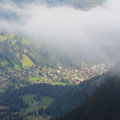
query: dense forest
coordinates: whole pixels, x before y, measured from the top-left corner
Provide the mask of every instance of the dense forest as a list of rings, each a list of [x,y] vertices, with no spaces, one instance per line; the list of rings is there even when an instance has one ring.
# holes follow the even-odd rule
[[[16,117],[20,118],[24,116],[34,116],[34,114],[42,116],[47,105],[48,105],[55,99],[59,96],[63,94],[65,90],[66,92],[68,88],[67,87],[59,86],[55,86],[44,84],[37,84],[35,85],[31,85],[24,88],[22,88],[18,90],[11,91],[9,90],[4,93],[1,93],[0,96],[0,119],[8,119],[10,120],[9,117],[16,119]],[[35,107],[31,109],[31,104],[34,104],[35,106]],[[37,105],[40,104],[39,106]],[[44,104],[46,105],[41,105]],[[46,103],[47,102],[49,103]]]
[[[80,85],[73,86],[68,90],[64,92],[64,94],[59,96],[55,101],[54,100],[52,104],[50,104],[50,106],[45,110],[47,111],[45,111],[47,115],[56,116],[64,115],[69,112],[73,109],[80,105],[85,99],[88,95],[91,95],[96,88],[101,85],[102,82],[104,82],[104,77],[102,76],[98,76],[94,78],[93,78],[90,80],[85,81],[79,84]]]
[[[120,91],[120,77],[118,73],[120,72],[120,64],[116,64],[118,65],[112,69],[108,74],[109,74],[109,78],[107,75],[107,78],[105,82],[98,88],[97,88],[91,96],[87,97],[87,99],[83,102],[81,106],[77,108],[72,110],[72,112],[63,117],[56,119],[59,120],[119,120],[120,118],[120,95],[119,97]],[[117,72],[117,73],[115,72],[116,70]],[[110,74],[111,72],[111,76]]]

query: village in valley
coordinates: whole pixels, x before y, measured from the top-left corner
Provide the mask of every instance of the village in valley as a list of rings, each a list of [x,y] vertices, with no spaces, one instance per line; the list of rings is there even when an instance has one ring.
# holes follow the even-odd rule
[[[0,70],[0,80],[1,84],[0,89],[4,89],[3,90],[9,87],[10,88],[16,88],[23,87],[26,85],[30,84],[34,84],[45,83],[55,85],[69,85],[78,84],[83,81],[88,80],[96,76],[101,75],[107,71],[110,67],[111,66],[108,62],[108,64],[89,64],[84,62],[79,64],[77,68],[79,69],[76,69],[76,67],[71,67],[73,68],[67,67],[63,67],[63,66],[59,64],[53,68],[41,67],[34,66],[32,67],[25,67],[27,68],[17,70],[13,69],[6,69],[6,71],[4,70],[5,71]]]
[[[54,53],[50,55],[47,49],[46,49],[47,51],[43,50],[48,47],[41,44],[41,46],[39,49],[35,49],[33,45],[32,47],[32,42],[28,41],[28,39],[23,37],[22,36],[8,33],[4,34],[1,34],[0,39],[0,43],[1,47],[0,49],[1,57],[5,59],[0,59],[0,92],[11,89],[18,89],[18,88],[33,84],[37,84],[44,83],[54,85],[64,85],[62,86],[69,85],[74,85],[78,84],[83,81],[88,80],[96,76],[101,75],[111,68],[110,67],[114,64],[114,62],[109,60],[110,62],[99,64],[94,64],[83,61],[77,60],[70,60],[70,64],[63,63],[63,60],[57,61],[57,58],[54,58]],[[6,45],[8,46],[6,50]],[[55,56],[57,56],[56,53]],[[20,48],[22,47],[23,49]]]

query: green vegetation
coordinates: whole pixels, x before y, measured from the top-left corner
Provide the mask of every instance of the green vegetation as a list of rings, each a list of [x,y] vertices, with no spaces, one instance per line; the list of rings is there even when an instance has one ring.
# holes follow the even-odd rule
[[[46,114],[51,115],[49,116],[54,116],[54,115],[58,116],[63,115],[66,113],[70,112],[73,109],[71,108],[75,108],[81,104],[82,104],[82,103],[88,95],[92,94],[95,89],[96,89],[97,85],[100,85],[104,79],[101,79],[102,76],[97,76],[99,77],[92,78],[91,80],[85,81],[81,83],[78,85],[70,87],[71,88],[67,90],[69,91],[65,91],[63,95],[59,96],[59,98],[55,99],[46,110]]]
[[[23,97],[25,103],[28,104],[26,103],[30,104],[33,99],[34,99],[35,95],[29,94],[25,94]]]
[[[38,117],[31,116],[29,116],[24,119],[29,120],[48,120],[48,118],[43,118],[39,116],[40,117],[36,116]]]
[[[99,82],[100,77],[98,77],[91,80],[87,81],[84,82],[79,85],[69,87],[67,86],[53,85],[41,84],[37,84],[25,87],[18,90],[13,91],[9,91],[4,93],[0,96],[0,105],[11,108],[8,110],[15,114],[18,113],[19,109],[21,111],[20,113],[24,115],[29,119],[29,118],[33,119],[37,117],[39,118],[38,114],[41,115],[46,115],[50,116],[59,115],[63,115],[68,112],[72,110],[71,109],[76,107],[80,105],[86,97],[86,96],[91,94],[98,84],[100,84],[102,80]],[[14,113],[13,111],[14,108]],[[71,107],[68,107],[69,106]]]
[[[11,34],[4,34],[5,40],[2,39],[0,46],[0,76],[1,74],[0,83],[0,92],[7,90],[5,93],[0,94],[0,120],[1,119],[9,120],[10,115],[12,118],[15,114],[18,117],[22,120],[20,114],[24,115],[28,117],[28,119],[44,119],[38,116],[51,115],[49,116],[63,115],[69,112],[74,108],[75,108],[81,104],[87,96],[91,94],[96,87],[104,80],[100,80],[101,75],[88,81],[84,82],[79,85],[73,86],[69,86],[71,87],[66,86],[70,79],[72,83],[73,77],[79,78],[79,73],[69,67],[71,64],[71,60],[66,56],[62,55],[50,50],[49,46],[45,45],[38,48],[32,44],[28,42],[25,38],[19,35]],[[41,78],[41,82],[52,84],[53,85],[35,84],[29,85],[32,83],[37,83]],[[7,113],[5,114],[1,114],[2,113]],[[5,117],[8,116],[8,119]]]
[[[5,117],[11,118],[9,117],[16,118],[17,116],[17,120],[23,120],[23,117],[28,119],[31,118],[31,119],[38,118],[41,120],[47,120],[47,117],[45,117],[45,112],[44,112],[47,108],[57,97],[58,95],[63,93],[63,91],[68,88],[66,88],[62,86],[54,86],[46,84],[35,84],[37,85],[32,85],[22,88],[21,88],[17,90],[10,91],[10,90],[4,93],[1,93],[0,96],[0,114],[1,112],[0,119],[6,118],[4,119],[6,120],[10,120]],[[7,114],[2,114],[4,112]]]
[[[23,68],[28,67],[36,66],[35,65],[32,61],[28,56],[24,54],[21,62],[22,62],[22,64]]]
[[[63,57],[62,54],[58,55],[58,53],[52,50],[51,51],[51,46],[48,46],[47,43],[40,41],[40,43],[39,45],[34,43],[34,44],[27,38],[21,35],[9,33],[8,33],[5,32],[0,34],[0,42],[1,40],[2,44],[0,44],[0,60],[3,59],[8,62],[8,67],[14,68],[16,69],[35,66],[35,65],[44,68],[54,67],[58,63],[63,64],[70,63],[70,61],[67,57]]]
[[[2,61],[1,64],[3,67],[9,64],[8,63],[7,61],[6,61]]]
[[[40,42],[39,46],[34,44],[32,44],[32,42],[23,36],[17,34],[5,33],[1,33],[0,36],[2,36],[1,38],[2,42],[0,45],[0,72],[2,73],[1,75],[2,77],[0,83],[0,91],[4,92],[3,91],[9,89],[7,88],[13,89],[26,86],[27,85],[31,83],[35,83],[39,82],[52,84],[55,85],[66,85],[66,81],[64,82],[63,82],[61,77],[60,74],[55,73],[54,71],[58,69],[57,64],[61,65],[61,69],[65,65],[66,65],[66,60],[68,65],[69,61],[69,58],[62,57],[62,54],[58,55],[58,53],[51,50],[51,47],[47,46],[48,45],[44,42]],[[54,74],[51,73],[53,72]],[[57,81],[55,80],[58,79]],[[63,66],[62,65],[63,64],[64,64]]]
[[[92,96],[88,97],[87,98],[83,103],[83,104],[78,107],[68,114],[63,117],[56,119],[57,120],[119,120],[120,118],[120,94],[119,96],[120,90],[120,78],[113,76],[115,77],[107,78],[109,79],[98,88],[95,90]]]
[[[16,44],[16,40],[12,40],[12,45],[15,45]],[[18,47],[17,45],[16,48]]]
[[[58,116],[63,115],[69,112],[72,112],[66,116],[64,117],[66,118],[58,118],[58,120],[80,120],[78,119],[84,120],[88,120],[91,116],[91,120],[96,120],[96,118],[99,120],[100,116],[104,116],[102,117],[104,118],[106,114],[100,114],[102,113],[106,113],[108,110],[108,115],[111,109],[112,112],[115,111],[119,110],[120,105],[118,104],[120,100],[119,94],[120,90],[120,80],[119,82],[120,77],[115,74],[114,72],[116,69],[113,69],[111,73],[111,71],[107,72],[107,74],[100,76],[95,77],[90,80],[86,81],[83,82],[78,85],[72,86],[60,86],[54,85],[56,86],[45,84],[37,84],[18,89],[19,90],[8,91],[0,95],[0,102],[1,110],[6,112],[7,116],[9,116],[9,112],[14,115],[19,113],[26,117],[28,119],[35,119],[37,118],[43,120],[44,116]],[[10,108],[7,114],[7,110],[4,110],[4,107]],[[117,65],[117,71],[120,69],[120,66]],[[112,117],[117,115],[111,115],[111,118],[114,118]],[[76,109],[72,111],[73,108],[78,108]],[[93,91],[96,89],[97,93]],[[87,97],[91,95],[92,93],[92,97]],[[6,116],[4,115],[1,117],[3,118]],[[111,106],[111,101],[112,103],[112,109]],[[94,115],[94,112],[98,112],[96,113]],[[45,120],[48,118],[46,117],[45,117]],[[115,97],[116,99],[113,98]],[[102,107],[100,106],[103,105]]]
[[[38,104],[39,108],[41,108],[45,109],[52,103],[54,99],[50,97],[46,96],[40,96],[40,100]]]
[[[60,85],[64,86],[68,84],[67,83],[61,82],[52,82],[52,85]]]
[[[7,38],[4,36],[0,36],[0,42],[2,42],[6,40]]]
[[[69,113],[67,114],[63,117],[63,116],[55,120],[119,120],[120,118],[120,84],[120,75],[119,77],[120,69],[120,62],[119,62],[109,71],[104,75],[104,78],[102,76],[103,82],[103,83],[98,86],[100,87],[98,87],[94,90],[92,95],[87,97],[86,98],[82,103],[82,104],[78,106]],[[101,80],[100,81],[101,83]],[[89,89],[90,91],[90,88]],[[74,99],[75,101],[75,98]]]
[[[72,75],[76,78],[80,78],[81,77],[77,74]]]
[[[1,106],[0,104],[0,110],[5,109],[7,108],[5,106]]]
[[[9,41],[14,39],[15,38],[15,34],[9,33],[11,34],[8,34],[5,36]]]
[[[35,110],[36,111],[41,108],[45,109],[52,103],[54,99],[50,97],[46,96],[40,96],[40,100],[38,101],[35,100],[36,95],[27,94],[23,96],[23,97],[25,104],[29,104],[29,106],[26,110],[26,112],[30,112]]]
[[[23,44],[26,45],[30,45],[30,42],[25,38],[23,38],[22,41]]]
[[[17,70],[21,69],[21,67],[19,65],[15,64],[14,63],[14,68]]]
[[[31,75],[28,79],[30,82],[40,80],[40,78],[38,77],[33,77]]]

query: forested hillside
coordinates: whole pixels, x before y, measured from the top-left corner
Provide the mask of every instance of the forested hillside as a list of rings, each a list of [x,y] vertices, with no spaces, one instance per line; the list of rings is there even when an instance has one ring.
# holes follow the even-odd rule
[[[42,40],[41,43],[40,42],[39,47],[36,48],[36,45],[26,37],[20,35],[9,33],[2,33],[0,37],[0,54],[1,62],[0,66],[2,70],[3,69],[7,67],[13,67],[17,69],[22,68],[36,66],[52,66],[56,65],[56,63],[61,61],[62,62],[64,63],[64,59],[66,59],[65,57],[62,59],[56,57],[59,57],[54,55],[56,55],[54,51],[54,53],[52,53],[52,49],[50,52],[50,47],[48,48],[47,44],[43,44]]]
[[[86,99],[81,106],[76,109],[75,109],[69,114],[68,114],[64,117],[62,117],[56,120],[119,120],[120,118],[120,85],[120,75],[119,77],[120,69],[120,64],[118,63],[108,74],[106,81],[100,87],[95,90],[94,94]],[[109,74],[110,73],[112,74]]]
[[[9,90],[4,93],[1,93],[0,96],[0,112],[1,116],[0,119],[10,120],[9,119],[9,118],[13,118],[13,120],[17,119],[21,119],[25,118],[25,120],[27,120],[27,118],[34,117],[34,118],[37,117],[37,118],[47,116],[44,118],[48,118],[50,116],[58,116],[63,115],[66,113],[67,113],[73,109],[71,108],[75,108],[81,104],[87,96],[92,94],[96,87],[97,87],[101,84],[102,80],[100,80],[100,77],[97,77],[89,81],[87,81],[75,86],[54,86],[46,84],[27,85],[29,86],[22,88],[21,88],[17,90]],[[65,97],[68,96],[68,98]]]
[[[18,119],[22,120],[24,118],[29,120],[30,119],[28,118],[33,116],[35,119],[35,117],[44,116],[44,111],[49,105],[50,104],[59,96],[65,93],[63,92],[65,91],[69,88],[61,86],[55,86],[44,84],[39,84],[37,85],[30,85],[24,88],[22,88],[18,90],[10,91],[10,90],[5,92],[5,93],[0,94],[0,120],[20,120]],[[47,119],[47,116],[46,117]]]
[[[45,84],[40,84],[28,85],[27,87],[21,88],[17,90],[9,90],[4,93],[1,93],[0,96],[0,110],[1,118],[5,118],[7,120],[10,116],[14,118],[13,120],[15,120],[16,117],[20,119],[34,117],[32,118],[38,117],[36,118],[47,116],[44,118],[48,118],[49,116],[54,117],[62,115],[64,115],[69,112],[73,109],[80,105],[84,101],[87,96],[92,94],[95,89],[100,86],[103,81],[104,83],[104,79],[103,76],[99,76],[90,80],[83,82],[78,85],[72,86],[62,86],[56,85],[56,86]],[[65,97],[68,96],[67,98]],[[2,113],[4,112],[5,114]]]
[[[96,88],[101,85],[102,82],[104,82],[104,77],[102,76],[98,76],[94,78],[93,78],[90,80],[83,82],[82,81],[79,85],[71,87],[69,90],[64,92],[64,94],[59,97],[54,101],[53,102],[46,110],[47,111],[45,111],[47,115],[53,116],[57,116],[64,115],[69,112],[73,109],[80,105],[85,99],[88,95],[91,95]]]

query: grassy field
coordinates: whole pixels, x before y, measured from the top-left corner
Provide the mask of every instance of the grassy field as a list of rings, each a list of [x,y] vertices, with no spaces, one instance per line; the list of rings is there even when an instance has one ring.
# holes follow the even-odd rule
[[[3,67],[9,64],[8,63],[7,61],[6,61],[2,61],[1,64]]]
[[[72,75],[76,78],[80,78],[81,77],[77,74]]]
[[[13,34],[7,34],[6,37],[8,40],[13,40],[15,37],[15,35]]]
[[[24,54],[22,60],[22,64],[23,68],[27,67],[31,67],[35,65],[32,61],[28,56]]]
[[[0,36],[0,42],[5,41],[7,38],[4,36]]]
[[[41,98],[39,102],[38,101],[38,106],[45,109],[52,103],[54,99],[50,97],[46,96],[41,96]]]
[[[37,102],[34,98],[37,96],[35,95],[27,94],[23,96],[23,98],[26,104],[29,104],[29,106],[26,110],[26,112],[28,112],[40,109],[41,108],[45,109],[46,108],[51,104],[49,103],[52,103],[54,99],[47,96],[40,96],[40,100],[38,101]]]
[[[30,45],[30,43],[27,39],[23,38],[22,43],[25,45]]]
[[[52,82],[52,85],[60,85],[64,86],[68,84],[67,83],[61,82]]]
[[[0,105],[0,110],[7,108],[5,107]]]
[[[38,77],[34,77],[30,76],[29,79],[30,82],[40,80],[40,78]]]
[[[25,118],[27,119],[25,120],[49,120],[47,118],[43,118],[39,116],[40,117],[29,116]]]
[[[14,63],[14,68],[17,70],[21,69],[19,65],[15,64]]]

